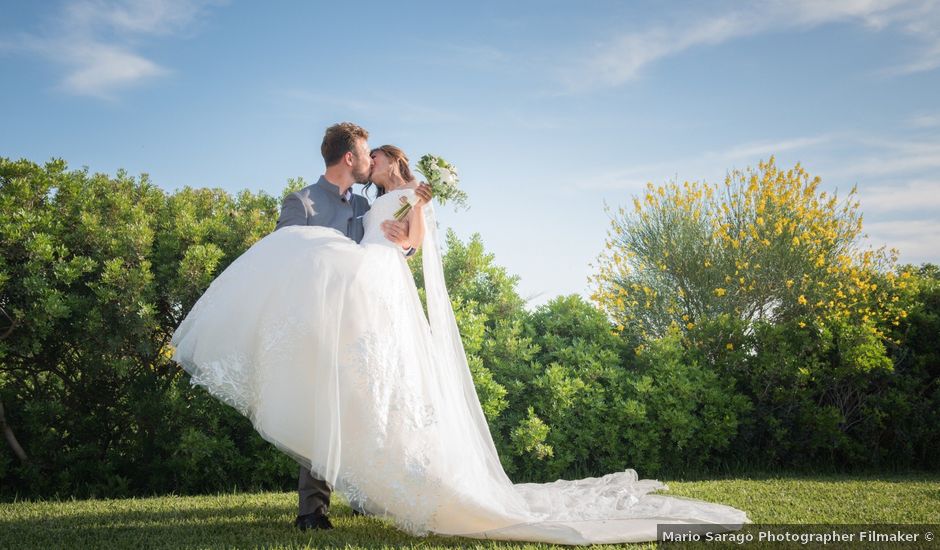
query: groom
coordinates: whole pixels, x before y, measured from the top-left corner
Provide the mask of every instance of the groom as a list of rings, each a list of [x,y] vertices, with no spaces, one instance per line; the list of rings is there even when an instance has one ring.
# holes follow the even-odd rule
[[[367,141],[368,131],[347,121],[327,128],[320,149],[327,169],[317,182],[285,197],[275,230],[292,225],[307,225],[333,227],[358,243],[364,237],[362,216],[371,208],[366,197],[351,193],[353,183],[369,183],[373,164]],[[298,485],[299,508],[295,526],[301,529],[329,529],[333,527],[327,515],[332,488],[326,481],[313,477],[309,469],[301,466]],[[408,246],[408,225],[406,221],[387,220],[381,225],[386,238],[402,247],[403,255],[412,256],[416,250]],[[429,202],[431,198],[430,188],[423,184],[415,192]]]

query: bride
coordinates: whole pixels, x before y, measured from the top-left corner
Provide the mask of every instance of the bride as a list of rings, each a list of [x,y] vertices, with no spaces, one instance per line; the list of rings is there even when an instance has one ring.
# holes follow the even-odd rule
[[[373,180],[380,193],[363,219],[364,235],[359,245],[334,228],[300,225],[281,228],[257,242],[217,277],[175,332],[172,342],[176,348],[174,358],[192,375],[192,381],[248,417],[260,434],[340,492],[356,507],[390,519],[401,528],[416,535],[434,533],[484,539],[518,540],[565,544],[587,544],[649,541],[657,539],[657,524],[706,524],[711,531],[736,530],[749,521],[744,511],[720,504],[652,493],[668,487],[656,480],[640,480],[633,469],[582,480],[513,484],[503,470],[474,387],[444,281],[432,205],[419,201],[410,214],[411,237],[421,237],[427,316],[401,248],[387,239],[380,225],[392,217],[402,198],[415,197],[415,183],[405,163],[391,162],[385,148],[374,150]]]

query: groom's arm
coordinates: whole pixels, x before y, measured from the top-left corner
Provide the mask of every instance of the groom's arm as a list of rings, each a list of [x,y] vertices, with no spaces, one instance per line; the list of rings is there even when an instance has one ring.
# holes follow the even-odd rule
[[[295,193],[290,193],[283,201],[280,213],[275,230],[288,226],[297,225],[306,225],[307,219],[306,211],[303,203],[299,196]]]
[[[399,220],[387,220],[382,222],[381,227],[387,239],[399,245],[401,251],[407,259],[416,254],[417,248],[412,246],[408,238],[409,230],[409,224],[407,220],[397,221]]]

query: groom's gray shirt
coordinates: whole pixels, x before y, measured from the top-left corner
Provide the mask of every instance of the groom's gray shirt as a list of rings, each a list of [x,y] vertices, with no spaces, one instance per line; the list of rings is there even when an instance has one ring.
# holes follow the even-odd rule
[[[364,232],[362,217],[370,208],[368,201],[364,196],[353,194],[349,189],[345,195],[341,195],[338,187],[321,176],[317,182],[285,196],[275,230],[288,226],[297,225],[324,226],[336,229],[358,243],[363,238]]]
[[[364,196],[353,194],[350,187],[344,195],[340,194],[338,187],[321,176],[317,182],[288,195],[283,200],[280,214],[275,230],[288,226],[297,225],[324,226],[336,229],[357,243],[361,241],[364,235],[363,217],[370,208],[368,201]],[[401,252],[408,258],[416,253],[416,248],[410,248]]]

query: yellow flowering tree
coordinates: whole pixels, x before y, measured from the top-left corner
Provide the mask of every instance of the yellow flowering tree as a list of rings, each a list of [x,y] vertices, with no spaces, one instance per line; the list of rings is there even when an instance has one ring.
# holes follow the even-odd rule
[[[896,324],[906,315],[899,297],[908,285],[909,272],[895,272],[897,250],[863,248],[861,244],[862,219],[854,186],[845,198],[819,190],[820,178],[811,176],[798,164],[787,170],[777,168],[773,157],[754,168],[729,173],[722,185],[697,182],[656,186],[649,183],[643,196],[633,199],[633,209],[621,208],[613,215],[605,252],[600,255],[593,298],[622,329],[631,325],[646,337],[660,337],[671,327],[689,331],[702,321],[725,315],[747,323],[793,321],[803,327],[830,319],[858,325],[882,338],[890,323]]]

